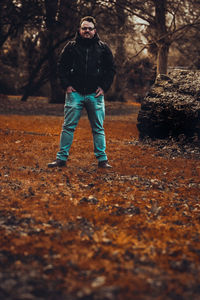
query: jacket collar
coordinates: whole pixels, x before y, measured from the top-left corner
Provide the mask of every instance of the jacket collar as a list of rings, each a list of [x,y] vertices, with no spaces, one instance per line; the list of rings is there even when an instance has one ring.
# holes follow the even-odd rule
[[[84,38],[80,35],[79,30],[76,34],[75,39],[77,43],[82,45],[86,47],[88,47],[94,44],[98,41],[100,40],[99,36],[96,32],[93,38],[92,39],[88,39]]]

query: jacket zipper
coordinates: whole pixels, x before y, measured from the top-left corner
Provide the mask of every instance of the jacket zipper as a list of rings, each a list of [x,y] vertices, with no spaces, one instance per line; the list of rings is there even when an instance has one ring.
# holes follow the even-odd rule
[[[89,50],[87,47],[86,52],[86,60],[85,73],[85,83],[87,78],[88,64],[88,58]],[[86,94],[86,87],[84,87],[85,92]]]

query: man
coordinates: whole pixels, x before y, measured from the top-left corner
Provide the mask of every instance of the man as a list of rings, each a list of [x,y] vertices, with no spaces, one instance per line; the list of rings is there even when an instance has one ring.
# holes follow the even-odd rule
[[[48,167],[62,167],[66,165],[66,162],[69,155],[69,151],[72,144],[74,132],[80,118],[82,110],[85,106],[92,129],[94,148],[94,153],[98,161],[98,167],[105,168],[111,168],[105,152],[106,146],[105,135],[103,125],[105,114],[104,93],[111,87],[115,72],[115,68],[113,58],[111,51],[107,45],[101,41],[96,31],[96,22],[94,18],[90,16],[88,16],[81,19],[79,29],[76,36],[75,41],[71,41],[66,45],[61,54],[58,65],[58,71],[62,86],[66,92],[66,95],[64,111],[64,121],[60,139],[60,149],[57,154],[56,160],[48,164]]]

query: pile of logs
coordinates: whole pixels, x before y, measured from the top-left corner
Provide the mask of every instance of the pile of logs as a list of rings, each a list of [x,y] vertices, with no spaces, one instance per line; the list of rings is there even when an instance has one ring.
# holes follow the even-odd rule
[[[155,82],[144,99],[141,104],[141,108],[139,112],[137,125],[141,140],[147,137],[152,139],[159,138],[165,138],[172,137],[176,138],[183,134],[187,138],[195,138],[200,139],[200,71],[193,71],[177,69],[173,69],[166,75],[160,75],[157,77]]]

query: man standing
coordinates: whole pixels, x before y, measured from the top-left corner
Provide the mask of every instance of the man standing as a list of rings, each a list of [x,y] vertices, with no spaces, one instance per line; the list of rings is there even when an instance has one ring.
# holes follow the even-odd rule
[[[107,45],[101,41],[96,31],[96,22],[94,18],[90,16],[88,16],[81,19],[80,26],[74,41],[70,41],[64,48],[61,54],[58,65],[58,71],[62,86],[66,92],[66,95],[64,111],[64,121],[60,139],[60,149],[57,154],[56,160],[48,164],[48,167],[62,167],[66,165],[66,162],[69,155],[69,151],[72,144],[74,132],[80,118],[82,110],[85,106],[92,129],[94,148],[94,153],[98,161],[98,167],[107,168],[111,168],[105,152],[106,146],[105,135],[103,125],[105,114],[104,94],[111,86],[115,73],[115,69],[112,52]]]

